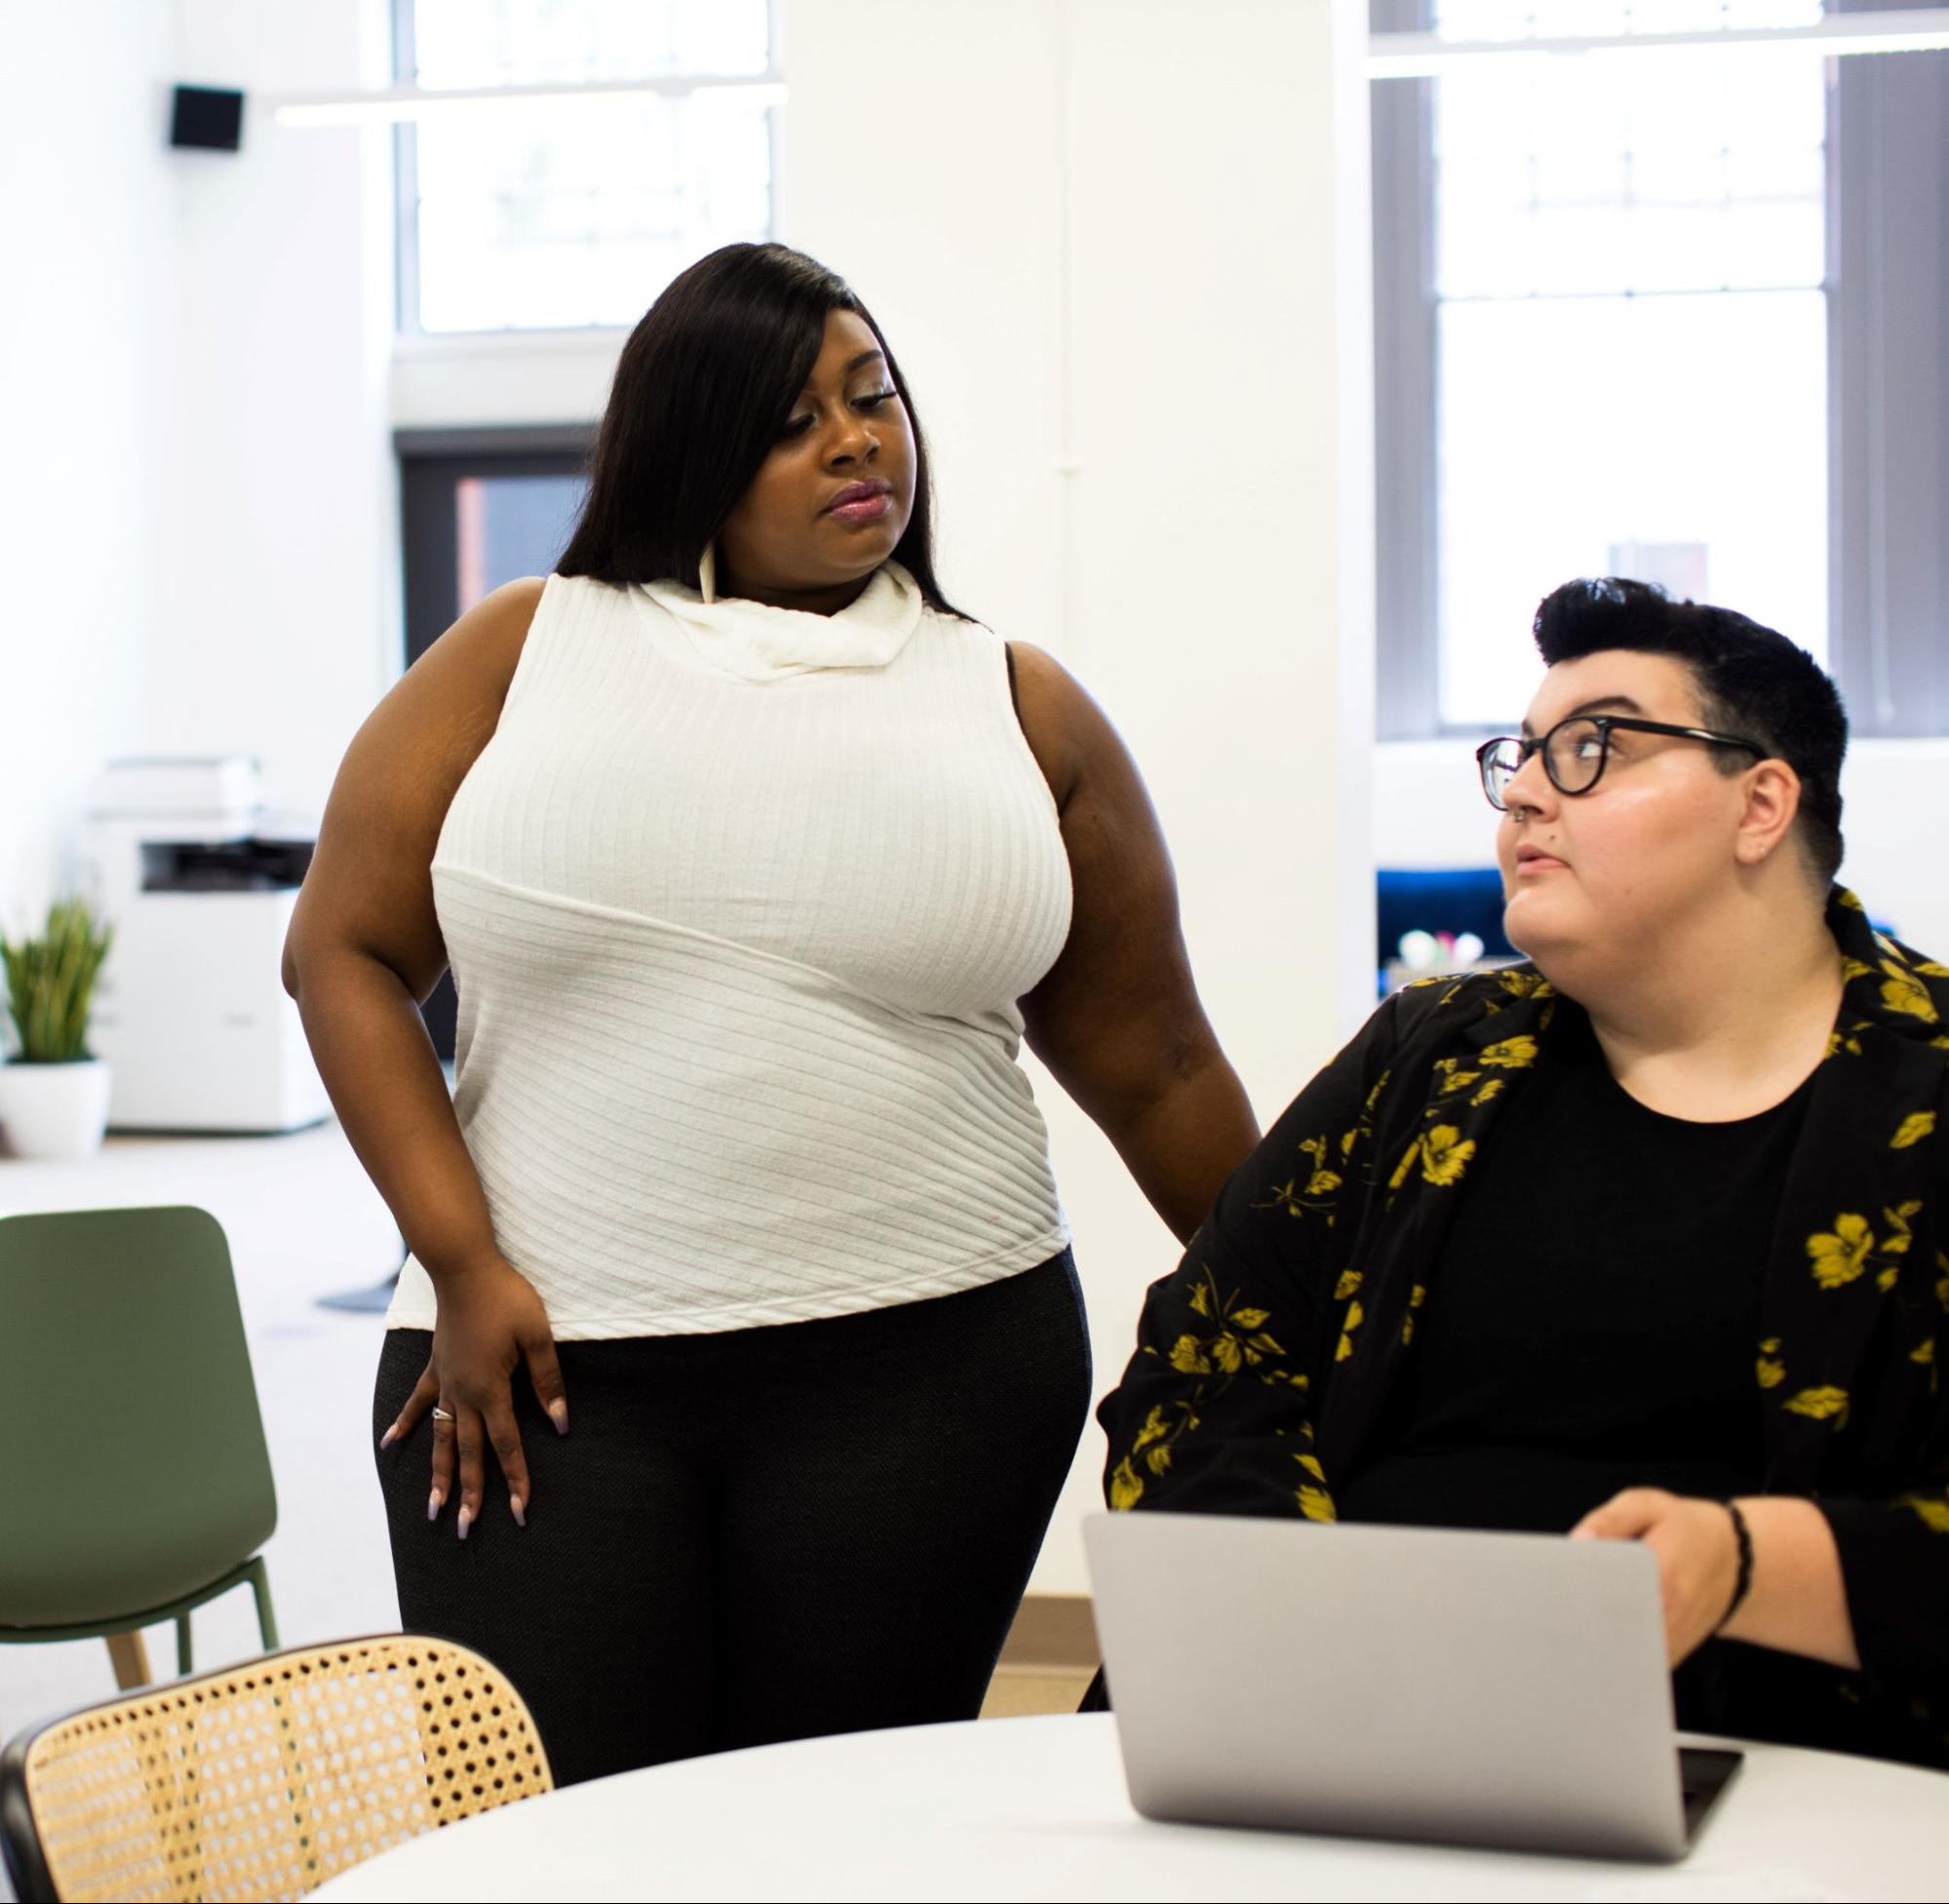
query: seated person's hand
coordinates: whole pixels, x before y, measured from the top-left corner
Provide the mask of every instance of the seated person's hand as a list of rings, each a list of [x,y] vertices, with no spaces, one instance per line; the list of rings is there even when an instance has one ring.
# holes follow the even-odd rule
[[[1713,1635],[1727,1615],[1738,1579],[1738,1543],[1730,1512],[1720,1501],[1680,1496],[1655,1489],[1627,1489],[1593,1510],[1571,1530],[1571,1538],[1638,1539],[1651,1548],[1658,1561],[1669,1660],[1674,1667]]]

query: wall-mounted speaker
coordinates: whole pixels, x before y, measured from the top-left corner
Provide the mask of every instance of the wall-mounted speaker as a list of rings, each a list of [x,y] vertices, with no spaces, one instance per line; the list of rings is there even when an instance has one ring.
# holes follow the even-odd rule
[[[240,148],[244,99],[242,91],[179,85],[175,86],[170,143],[173,147],[235,152]]]

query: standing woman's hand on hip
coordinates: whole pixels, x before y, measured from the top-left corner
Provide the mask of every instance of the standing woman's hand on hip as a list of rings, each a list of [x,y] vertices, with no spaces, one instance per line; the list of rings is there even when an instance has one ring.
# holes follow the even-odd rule
[[[524,1527],[531,1491],[513,1405],[512,1377],[524,1361],[537,1398],[561,1434],[567,1432],[567,1406],[553,1336],[543,1302],[530,1283],[504,1259],[495,1258],[440,1280],[438,1313],[430,1359],[410,1397],[380,1442],[382,1450],[407,1435],[429,1411],[435,1418],[429,1520],[434,1520],[453,1495],[456,1458],[459,1484],[458,1536],[463,1539],[482,1511],[487,1447],[491,1447],[508,1484],[513,1518]]]

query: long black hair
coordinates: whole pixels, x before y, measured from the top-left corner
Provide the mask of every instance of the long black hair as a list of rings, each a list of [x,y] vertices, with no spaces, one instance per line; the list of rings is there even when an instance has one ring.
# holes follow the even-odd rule
[[[731,244],[707,255],[672,281],[636,327],[622,352],[592,457],[590,491],[572,538],[556,565],[558,572],[620,584],[668,580],[697,588],[701,558],[773,448],[820,353],[827,314],[839,309],[855,313],[873,330],[912,425],[916,451],[915,496],[909,523],[892,555],[913,576],[926,603],[941,612],[959,614],[942,596],[933,565],[930,477],[924,438],[908,387],[880,330],[849,285],[815,259],[779,244]]]

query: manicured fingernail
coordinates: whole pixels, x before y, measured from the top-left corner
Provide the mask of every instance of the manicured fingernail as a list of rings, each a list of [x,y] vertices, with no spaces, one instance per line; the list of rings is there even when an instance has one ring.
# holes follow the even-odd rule
[[[457,1532],[459,1539],[464,1541],[467,1537],[472,1517],[471,1510],[463,1504],[459,1511],[457,1519]]]
[[[442,1494],[436,1489],[430,1494],[427,1512],[429,1521],[437,1520],[442,1506]]]
[[[511,1507],[514,1519],[519,1527],[525,1528],[526,1522],[524,1503],[519,1496],[511,1496]]]
[[[378,1446],[382,1451],[393,1443],[399,1432],[397,1422],[389,1427],[381,1437]]]
[[[559,1434],[566,1434],[568,1427],[566,1402],[559,1399],[549,1405],[547,1411]]]

